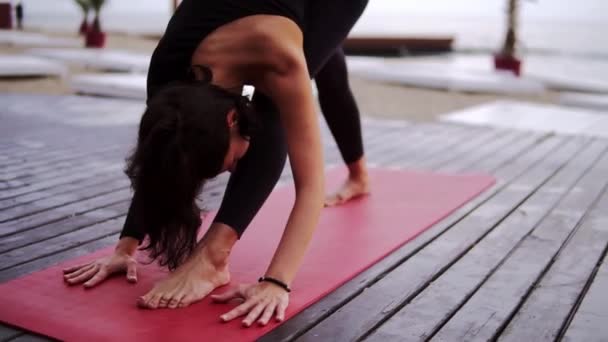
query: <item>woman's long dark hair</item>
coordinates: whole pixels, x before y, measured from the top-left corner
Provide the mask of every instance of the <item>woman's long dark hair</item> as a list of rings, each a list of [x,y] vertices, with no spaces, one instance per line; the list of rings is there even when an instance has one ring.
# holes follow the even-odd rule
[[[143,211],[142,223],[149,239],[144,249],[149,250],[152,260],[158,259],[160,264],[174,270],[190,255],[196,245],[198,232],[201,223],[200,210],[196,202],[196,198],[206,179],[214,177],[220,172],[229,146],[230,136],[227,120],[229,110],[236,109],[241,136],[251,136],[255,123],[255,116],[246,98],[237,93],[233,93],[206,82],[190,81],[173,83],[161,90],[151,98],[141,120],[136,148],[128,158],[125,172],[130,179],[133,190],[141,200]]]

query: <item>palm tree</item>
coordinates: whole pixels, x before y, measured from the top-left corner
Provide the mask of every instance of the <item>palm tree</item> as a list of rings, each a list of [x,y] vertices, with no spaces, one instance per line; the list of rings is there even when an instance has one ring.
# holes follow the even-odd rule
[[[517,33],[516,31],[518,23],[518,7],[519,3],[518,0],[509,0],[507,14],[508,12],[507,21],[507,31],[503,47],[501,53],[504,56],[515,57],[515,52],[517,40]]]
[[[518,14],[519,4],[519,0],[508,0],[507,15],[507,27],[505,39],[502,47],[499,53],[494,56],[494,61],[496,69],[510,71],[519,76],[521,72],[521,60],[516,56],[517,38]]]
[[[83,13],[83,20],[79,28],[79,33],[83,35],[86,34],[89,29],[88,20],[88,14],[90,10],[90,4],[88,0],[75,0],[76,4],[80,7]]]
[[[89,2],[94,11],[95,15],[94,19],[93,24],[92,30],[96,32],[102,32],[100,24],[100,20],[99,17],[101,9],[104,5],[105,4],[105,0],[89,0]]]

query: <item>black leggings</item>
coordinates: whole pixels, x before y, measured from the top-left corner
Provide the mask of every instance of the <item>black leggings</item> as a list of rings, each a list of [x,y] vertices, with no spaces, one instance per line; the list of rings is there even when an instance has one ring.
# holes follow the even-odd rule
[[[365,8],[368,0],[334,0],[329,2],[316,1],[304,33],[304,51],[311,76],[315,78],[318,90],[321,109],[345,162],[349,163],[359,160],[363,155],[363,148],[359,112],[348,83],[347,71],[344,54],[340,45]],[[280,177],[286,160],[287,152],[285,133],[281,125],[278,113],[273,103],[264,94],[255,94],[253,103],[260,114],[263,129],[251,139],[249,150],[239,162],[236,170],[231,176],[220,208],[215,220],[233,228],[240,237],[268,197]]]

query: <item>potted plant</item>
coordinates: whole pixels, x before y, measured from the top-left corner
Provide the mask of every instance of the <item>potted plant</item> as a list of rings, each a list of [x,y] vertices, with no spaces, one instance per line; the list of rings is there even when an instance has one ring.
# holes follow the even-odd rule
[[[83,13],[83,19],[79,28],[79,34],[82,35],[86,35],[89,30],[88,17],[89,12],[91,7],[89,1],[90,0],[74,0],[81,9]]]
[[[106,33],[102,31],[100,23],[100,12],[105,3],[105,0],[88,0],[89,3],[95,14],[94,19],[92,25],[87,33],[86,38],[86,47],[101,48],[105,46]]]
[[[516,54],[517,36],[518,0],[508,0],[508,5],[507,28],[505,40],[501,51],[494,56],[494,62],[496,70],[505,70],[513,72],[518,77],[521,73],[521,61]]]

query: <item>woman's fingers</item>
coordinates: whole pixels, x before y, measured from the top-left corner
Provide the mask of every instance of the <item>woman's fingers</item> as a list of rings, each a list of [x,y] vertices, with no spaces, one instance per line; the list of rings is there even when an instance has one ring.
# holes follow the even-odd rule
[[[137,282],[137,278],[136,265],[137,265],[135,261],[133,261],[127,263],[127,280],[132,283],[136,283]]]
[[[240,290],[237,286],[223,293],[216,295],[211,295],[211,297],[214,302],[221,303],[225,303],[233,299],[240,298],[242,298],[242,293],[241,295]]]
[[[251,299],[247,301],[238,306],[229,312],[221,316],[222,321],[227,322],[233,319],[244,315],[248,313],[251,309],[251,308],[257,304],[257,302],[252,299]]]
[[[81,264],[74,266],[73,266],[66,268],[63,269],[63,273],[66,274],[71,273],[84,267],[87,266],[91,265],[93,263],[84,263],[86,264]]]
[[[271,318],[274,313],[277,306],[276,302],[273,301],[267,305],[266,306],[263,313],[261,317],[258,321],[258,324],[263,326],[267,325]]]
[[[72,279],[77,277],[93,268],[94,268],[95,264],[89,264],[81,267],[82,268],[77,269],[70,273],[64,274],[64,279],[70,284]]]
[[[97,273],[89,280],[85,283],[84,282],[84,287],[86,288],[90,288],[95,286],[107,278],[109,274],[108,273],[106,267],[100,267]]]
[[[98,271],[99,269],[99,265],[92,265],[92,267],[87,269],[88,270],[77,276],[73,278],[68,279],[68,283],[71,284],[78,284],[86,281],[93,277]]]
[[[288,305],[288,301],[280,301],[277,306],[276,309],[276,319],[278,322],[282,322],[285,318],[285,313]]]
[[[247,315],[247,316],[242,322],[243,326],[250,327],[255,320],[257,320],[260,315],[264,310],[269,303],[264,301],[265,302],[259,302],[251,309]]]

